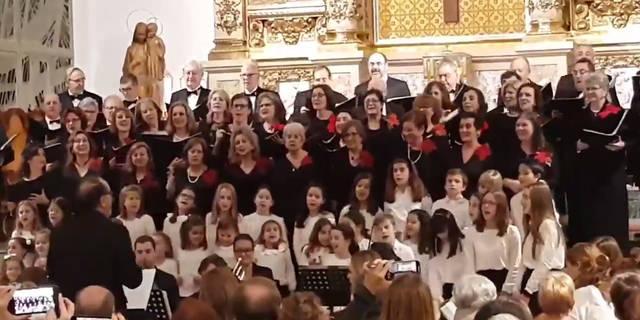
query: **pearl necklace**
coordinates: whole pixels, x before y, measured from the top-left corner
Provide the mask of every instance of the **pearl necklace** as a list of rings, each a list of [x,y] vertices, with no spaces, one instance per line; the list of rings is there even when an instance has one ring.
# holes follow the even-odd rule
[[[414,165],[421,159],[423,153],[421,152],[419,152],[419,154],[417,158],[415,160],[411,158],[411,148],[407,143],[407,159],[411,161]]]
[[[190,168],[187,168],[187,176],[188,182],[192,184],[196,183],[204,172],[204,171],[197,175],[194,175],[195,178],[193,180],[191,177],[191,172]]]

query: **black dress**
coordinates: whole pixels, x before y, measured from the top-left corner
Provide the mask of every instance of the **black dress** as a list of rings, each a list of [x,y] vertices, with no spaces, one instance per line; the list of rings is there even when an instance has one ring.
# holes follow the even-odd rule
[[[451,152],[448,141],[447,133],[444,125],[439,124],[426,134],[419,151],[411,148],[405,143],[402,157],[412,162],[416,168],[418,174],[426,188],[431,198],[435,200],[443,198],[446,195],[445,188],[446,173],[448,169],[448,160]]]
[[[49,200],[61,195],[59,188],[59,181],[55,181],[57,176],[55,171],[49,171],[51,172],[46,172],[40,177],[30,180],[23,179],[13,185],[8,186],[7,193],[7,200],[17,204],[21,201],[29,199],[32,194],[39,194],[43,192]],[[48,225],[47,205],[38,205],[38,207],[40,218],[44,225]]]
[[[248,215],[256,211],[254,200],[257,191],[260,186],[268,183],[270,171],[272,167],[271,161],[267,159],[262,158],[257,160],[254,167],[249,172],[245,172],[240,166],[239,164],[228,164],[223,173],[222,180],[233,185],[237,194],[237,199],[238,211],[244,215]]]
[[[317,174],[314,160],[309,155],[302,160],[300,167],[296,168],[286,156],[275,160],[270,176],[270,183],[274,200],[274,213],[282,217],[285,221],[286,226],[288,230],[294,230],[294,223],[296,216],[305,208],[306,190],[308,185],[316,178]],[[292,236],[292,231],[288,233]]]
[[[515,128],[518,117],[517,115],[510,115],[505,112],[489,112],[487,115],[487,121],[489,128],[483,135],[484,140],[489,144],[492,152],[494,161],[497,163],[502,163],[511,162],[510,152],[520,146],[520,142],[515,131]]]
[[[461,168],[468,178],[468,183],[463,195],[468,199],[473,193],[477,192],[478,181],[481,174],[485,171],[493,168],[491,156],[491,150],[489,146],[485,144],[481,145],[476,149],[471,157],[465,162],[463,161],[462,146],[457,144],[454,144],[451,149],[451,154],[449,164],[449,168]]]
[[[329,181],[329,187],[328,191],[330,199],[336,201],[337,207],[335,208],[341,208],[348,204],[349,196],[352,192],[351,187],[356,176],[362,172],[371,172],[374,170],[375,162],[374,158],[368,151],[364,150],[361,151],[359,160],[357,165],[353,166],[350,161],[350,157],[348,149],[345,147],[333,154],[331,161],[331,167]]]
[[[199,212],[204,213],[210,211],[214,195],[219,181],[218,172],[212,169],[207,169],[203,174],[198,177],[192,176],[188,176],[187,169],[185,168],[177,168],[175,174],[175,192],[174,199],[183,187],[189,186],[194,189],[196,197],[195,202]]]
[[[366,130],[367,135],[364,148],[369,151],[375,160],[373,172],[374,179],[372,187],[372,195],[376,201],[378,206],[382,207],[384,199],[385,184],[388,166],[397,154],[395,151],[390,151],[390,146],[397,146],[401,141],[397,124],[392,124],[382,119],[380,128],[376,130],[372,130],[367,127]]]
[[[284,125],[279,124],[275,126],[273,132],[267,132],[262,124],[258,124],[255,128],[255,133],[257,134],[259,142],[261,156],[269,159],[273,159],[281,157],[285,155],[286,151],[283,142],[283,133]]]
[[[625,150],[611,151],[605,148],[608,143],[625,138],[620,135],[622,131],[618,129],[626,116],[626,111],[620,107],[610,104],[606,104],[599,112],[594,114],[587,106],[579,116],[580,130],[577,135],[581,141],[589,145],[588,148],[577,153],[575,164],[577,168],[575,177],[576,197],[572,201],[576,207],[569,206],[569,234],[571,243],[590,241],[595,237],[608,235],[615,238],[623,249],[628,241],[628,205],[626,185],[625,160]],[[602,134],[614,134],[610,136]]]
[[[326,184],[330,183],[327,178],[329,176],[331,168],[330,163],[333,154],[341,148],[340,143],[340,138],[336,131],[335,124],[335,116],[333,115],[327,120],[321,120],[314,117],[310,117],[307,130],[306,149],[314,160],[318,174],[317,178],[319,183],[322,183],[326,189],[332,187]]]

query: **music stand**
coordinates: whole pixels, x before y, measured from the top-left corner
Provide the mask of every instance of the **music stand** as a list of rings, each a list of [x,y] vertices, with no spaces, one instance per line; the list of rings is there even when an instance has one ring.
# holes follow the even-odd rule
[[[324,305],[328,307],[332,315],[335,306],[347,306],[351,299],[350,283],[348,279],[348,268],[335,266],[305,266],[299,268],[298,273],[299,284],[298,286],[300,291],[307,291],[315,293],[322,301]]]

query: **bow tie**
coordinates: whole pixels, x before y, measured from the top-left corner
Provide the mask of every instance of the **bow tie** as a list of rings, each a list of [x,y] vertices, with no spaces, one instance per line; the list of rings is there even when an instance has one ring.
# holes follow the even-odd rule
[[[70,97],[74,100],[79,99],[77,100],[81,99],[81,95],[70,95]]]
[[[194,95],[198,96],[199,94],[198,90],[191,91],[187,90],[187,96],[189,97],[190,95]]]
[[[250,96],[252,96],[257,97],[258,93],[257,94],[257,90],[256,90],[252,92],[247,94],[246,92],[245,95]]]
[[[59,119],[55,120],[49,120],[48,123],[51,124],[61,124],[61,120]]]

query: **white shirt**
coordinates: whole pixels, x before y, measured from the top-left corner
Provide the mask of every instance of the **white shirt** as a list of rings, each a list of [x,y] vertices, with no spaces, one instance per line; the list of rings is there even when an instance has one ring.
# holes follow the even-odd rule
[[[62,122],[61,118],[59,116],[58,119],[51,119],[45,116],[45,123],[46,123],[49,130],[57,130],[61,128],[62,126],[61,122]],[[56,121],[55,123],[52,121]]]
[[[442,249],[440,253],[432,257],[429,262],[428,275],[428,284],[434,298],[442,298],[443,292],[442,293],[443,285],[449,283],[453,284],[464,274],[465,270],[464,263],[465,265],[465,258],[464,254],[461,250],[457,250],[456,254],[449,258],[448,257],[450,248],[448,243],[442,245]]]
[[[233,248],[233,245],[227,246],[221,246],[217,245],[213,247],[212,253],[216,254],[222,258],[226,262],[229,267],[229,268],[233,268],[237,261],[235,255]]]
[[[469,212],[469,202],[466,198],[462,197],[461,199],[452,199],[445,197],[434,202],[432,208],[432,213],[436,210],[442,208],[450,211],[453,215],[460,230],[473,225]]]
[[[423,209],[429,213],[431,208],[432,201],[429,196],[424,197],[421,202],[413,202],[410,188],[405,188],[404,192],[395,191],[395,201],[392,203],[384,202],[384,212],[391,214],[394,218],[395,226],[395,230],[403,234],[404,234],[408,214],[411,210],[418,209]]]
[[[524,224],[524,214],[522,204],[522,191],[515,194],[510,201],[511,216],[514,224],[519,230],[521,235],[525,235]],[[552,200],[554,210],[554,214],[556,217],[556,219],[559,223],[559,214],[556,209],[554,200]]]
[[[217,225],[218,227],[217,220],[215,223],[213,222],[214,216],[212,212],[208,212],[205,217],[205,230],[208,247],[212,248],[216,247],[217,231]],[[242,227],[243,217],[239,212],[237,216],[239,231],[244,234],[244,230],[240,229],[240,225]]]
[[[273,214],[267,215],[261,215],[257,213],[253,213],[243,217],[242,221],[239,224],[239,228],[241,233],[246,233],[250,235],[255,242],[257,242],[263,225],[266,221],[271,220],[275,220],[280,226],[282,230],[281,239],[287,239],[287,230],[283,218]]]
[[[517,284],[521,283],[526,268],[534,270],[530,278],[526,284],[526,291],[532,294],[538,291],[539,282],[542,281],[551,269],[563,269],[565,260],[565,248],[561,233],[558,232],[560,227],[556,221],[550,219],[546,219],[540,224],[539,231],[541,237],[545,243],[538,243],[535,249],[536,257],[534,258],[532,253],[533,241],[533,237],[530,233],[525,237],[522,253],[522,263],[518,272],[518,279]]]
[[[519,232],[515,226],[509,225],[504,236],[498,236],[498,229],[486,229],[481,233],[473,226],[464,229],[465,239],[463,240],[466,270],[467,274],[475,273],[482,270],[497,270],[508,269],[508,274],[502,289],[497,287],[498,291],[517,292],[515,283],[517,279],[517,272],[520,264],[521,256],[521,240]]]
[[[359,250],[362,251],[369,250],[371,245],[371,243],[370,239],[366,238],[363,238],[358,244]]]
[[[178,271],[178,264],[176,260],[171,258],[166,258],[162,264],[155,266],[159,269],[172,275],[177,278],[179,274]]]
[[[331,253],[326,253],[328,254],[324,254],[321,258],[321,264],[324,266],[338,266],[347,267],[350,265],[351,261],[351,257],[344,259],[338,258],[335,254]]]
[[[186,88],[188,96],[187,98],[187,102],[191,110],[195,110],[198,106],[197,103],[198,101],[201,88],[202,87],[198,87],[198,88],[194,90],[190,90],[189,88]],[[190,91],[194,91],[197,93],[195,94],[189,94]]]
[[[396,239],[392,247],[395,254],[403,261],[409,261],[414,260],[416,259],[413,250],[408,246],[400,241]]]
[[[573,308],[569,314],[569,318],[573,320],[617,320],[613,306],[606,301],[597,287],[590,285],[575,290],[574,295],[574,299],[575,303]]]
[[[375,215],[371,215],[366,209],[360,209],[359,211],[363,216],[365,220],[365,228],[370,231],[372,230],[373,225],[373,221],[375,217],[375,216],[383,212],[380,208],[377,208],[377,211]],[[342,208],[342,209],[339,216],[342,217],[350,211],[351,205],[347,205]]]
[[[311,217],[311,216],[306,219],[303,228],[299,228],[295,227],[293,237],[293,247],[297,262],[303,259],[302,249],[309,243],[309,238],[314,227],[317,221],[321,218],[325,218],[329,220],[332,224],[335,224],[335,219],[332,213],[327,212],[323,212],[315,216]]]
[[[163,232],[170,238],[173,252],[177,252],[181,247],[180,233],[180,229],[183,223],[187,220],[188,216],[185,215],[179,216],[178,215],[175,223],[170,223],[170,219],[175,214],[169,213],[165,219],[163,225]]]
[[[140,236],[145,235],[150,236],[156,232],[155,225],[153,219],[149,215],[145,214],[132,220],[127,220],[118,215],[117,219],[122,222],[122,223],[128,231],[132,242],[132,247],[135,242]]]
[[[430,255],[428,254],[422,254],[418,252],[418,245],[410,240],[407,240],[403,243],[406,244],[413,251],[414,255],[419,262],[420,264],[421,273],[421,277],[424,283],[428,283],[428,265],[430,257]]]
[[[297,260],[299,265],[301,266],[318,265],[322,265],[322,257],[330,252],[328,248],[324,247],[315,248],[314,252],[309,252],[310,248],[309,246],[304,246],[299,260]]]
[[[182,279],[182,283],[179,288],[180,297],[189,297],[198,292],[200,286],[193,281],[197,275],[198,277],[198,269],[202,260],[206,258],[209,254],[208,250],[201,248],[194,250],[186,250],[178,249],[178,263],[179,275]]]
[[[270,268],[272,271],[274,279],[278,281],[280,286],[287,286],[292,293],[296,288],[296,275],[289,249],[286,243],[281,243],[278,249],[267,249],[261,244],[256,245],[254,255],[256,264],[262,266]]]
[[[23,238],[26,240],[35,241],[35,235],[33,232],[24,230],[19,230],[15,229],[11,234],[11,238]]]

